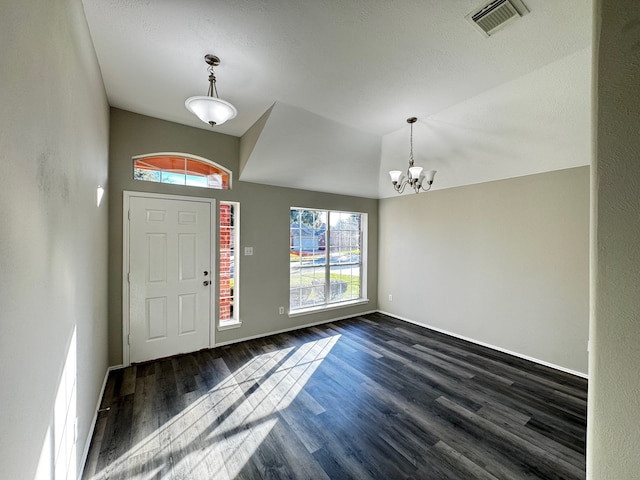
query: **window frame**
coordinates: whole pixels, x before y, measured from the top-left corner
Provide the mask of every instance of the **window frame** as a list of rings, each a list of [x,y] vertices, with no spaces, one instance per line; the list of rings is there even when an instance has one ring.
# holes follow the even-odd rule
[[[324,285],[323,302],[311,305],[292,307],[291,296],[293,291],[291,271],[292,267],[291,257],[289,263],[289,309],[288,313],[290,317],[309,314],[361,304],[368,303],[367,292],[367,258],[368,240],[367,236],[368,224],[368,213],[362,212],[324,209],[304,207],[289,207],[289,226],[290,230],[289,249],[291,255],[295,251],[294,239],[291,233],[291,218],[293,210],[302,210],[326,214],[325,244],[314,251],[317,256],[319,250],[324,250],[324,264],[315,267],[307,265],[303,268],[315,268],[324,267]],[[333,247],[331,233],[331,214],[359,215],[359,262],[343,262],[337,263],[332,261],[331,254]],[[360,294],[358,298],[352,298],[344,300],[331,301],[332,292],[331,281],[332,268],[337,265],[348,267],[357,265],[359,270]],[[297,246],[302,249],[302,240],[297,240],[301,243]],[[300,291],[305,287],[299,286],[296,290]]]
[[[158,152],[132,156],[132,172],[134,180],[169,185],[176,185],[184,187],[204,188],[214,190],[232,190],[233,175],[231,170],[211,160],[196,155],[179,152]],[[227,184],[227,188],[219,188],[197,185],[191,185],[186,183],[187,172],[186,167],[184,172],[185,178],[185,183],[175,183],[136,178],[135,174],[136,170],[136,161],[148,159],[152,159],[155,157],[174,157],[184,159],[185,163],[190,160],[199,163],[212,167],[226,174],[228,179]],[[148,170],[151,171],[173,173],[168,170],[158,169],[160,170]]]
[[[238,328],[242,323],[239,316],[239,285],[240,271],[239,267],[240,259],[239,251],[240,241],[240,202],[219,200],[218,203],[218,269],[218,302],[217,306],[218,326],[218,331],[234,328]],[[230,295],[223,295],[223,291],[226,287],[222,280],[224,255],[222,250],[223,246],[222,238],[224,229],[228,229],[230,233],[230,249],[233,253],[233,258],[229,264],[230,270],[233,269],[232,277],[229,279],[233,281],[233,293]],[[228,226],[221,224],[225,221],[222,209],[225,206],[232,206],[234,210],[233,213],[233,224]],[[221,318],[221,308],[224,307],[223,300],[231,298],[232,314],[231,318]]]

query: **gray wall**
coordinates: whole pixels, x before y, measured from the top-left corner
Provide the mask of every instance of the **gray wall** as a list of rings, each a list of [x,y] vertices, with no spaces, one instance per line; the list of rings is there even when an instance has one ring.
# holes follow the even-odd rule
[[[228,342],[377,309],[377,200],[275,187],[237,181],[240,139],[210,131],[159,120],[117,109],[111,109],[110,161],[110,204],[109,233],[110,237],[109,290],[110,305],[109,316],[109,357],[111,365],[120,365],[122,361],[122,196],[123,190],[206,197],[240,202],[240,251],[246,246],[254,247],[254,255],[240,257],[240,311],[241,328],[216,332],[216,343]],[[367,213],[369,223],[368,296],[371,300],[368,304],[291,318],[278,314],[278,306],[288,309],[289,281],[288,255],[289,229],[289,210],[291,206],[358,211]],[[232,170],[234,175],[232,191],[223,191],[137,181],[133,179],[132,156],[158,152],[178,152],[197,155],[214,161]]]
[[[589,305],[589,166],[426,193],[380,200],[379,309],[403,318],[580,373],[586,373]]]
[[[596,0],[595,4],[594,67],[595,82],[594,105],[595,156],[593,161],[592,204],[592,299],[590,375],[588,413],[587,477],[591,479],[637,479],[640,471],[640,375],[638,371],[640,363],[640,137],[640,50],[637,45],[640,32],[640,10],[638,0]]]
[[[85,449],[107,365],[107,204],[97,206],[96,191],[99,184],[107,187],[108,105],[80,0],[0,1],[0,166],[0,355],[0,477],[8,479],[53,478],[54,467],[62,475],[68,470],[72,479]],[[66,439],[70,444],[55,459],[54,454]],[[78,436],[73,444],[76,421]]]

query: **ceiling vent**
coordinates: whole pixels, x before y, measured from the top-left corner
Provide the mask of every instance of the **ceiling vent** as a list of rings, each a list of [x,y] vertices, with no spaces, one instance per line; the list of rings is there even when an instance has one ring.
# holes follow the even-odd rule
[[[465,18],[485,36],[488,37],[507,24],[519,18],[529,12],[526,6],[519,0],[495,0],[469,13]]]

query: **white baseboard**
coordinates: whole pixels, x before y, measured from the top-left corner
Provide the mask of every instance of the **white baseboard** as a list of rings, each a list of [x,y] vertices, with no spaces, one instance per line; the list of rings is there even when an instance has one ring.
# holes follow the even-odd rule
[[[109,374],[112,371],[124,367],[122,366],[112,366],[107,368],[103,381],[101,389],[99,394],[95,411],[88,434],[81,460],[81,467],[77,479],[81,480],[83,476],[93,436],[97,422],[98,411],[100,410],[100,406],[105,392]]]
[[[428,325],[384,311],[378,310],[379,313],[431,330],[466,341],[520,358],[576,376],[583,378],[588,379],[588,374],[570,369],[557,365],[532,357],[515,352],[483,342],[467,337],[442,329]]]
[[[225,342],[216,343],[213,348],[215,348],[251,340],[270,336],[297,330],[310,327],[342,320],[346,319],[378,312],[377,310],[373,310],[369,311],[363,312],[357,314],[353,314],[316,322],[301,325],[281,330],[240,338]]]

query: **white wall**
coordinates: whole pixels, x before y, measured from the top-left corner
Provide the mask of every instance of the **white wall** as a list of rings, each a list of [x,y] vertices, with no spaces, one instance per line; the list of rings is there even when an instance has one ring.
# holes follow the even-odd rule
[[[80,0],[0,1],[0,292],[0,477],[10,479],[54,478],[74,478],[85,447],[107,364],[106,303],[107,213],[106,204],[97,207],[96,189],[107,181],[108,108],[99,71]],[[74,443],[74,424],[77,420],[78,440]]]
[[[587,373],[589,236],[589,166],[381,200],[379,216],[379,308],[390,314],[580,373]]]
[[[587,476],[591,479],[638,479],[640,474],[640,338],[640,134],[640,50],[637,45],[640,34],[640,9],[637,0],[596,0],[595,5],[594,68],[596,83],[594,97],[596,108],[594,113],[595,151],[592,188],[593,203],[592,270],[592,299],[590,375],[588,414]]]

